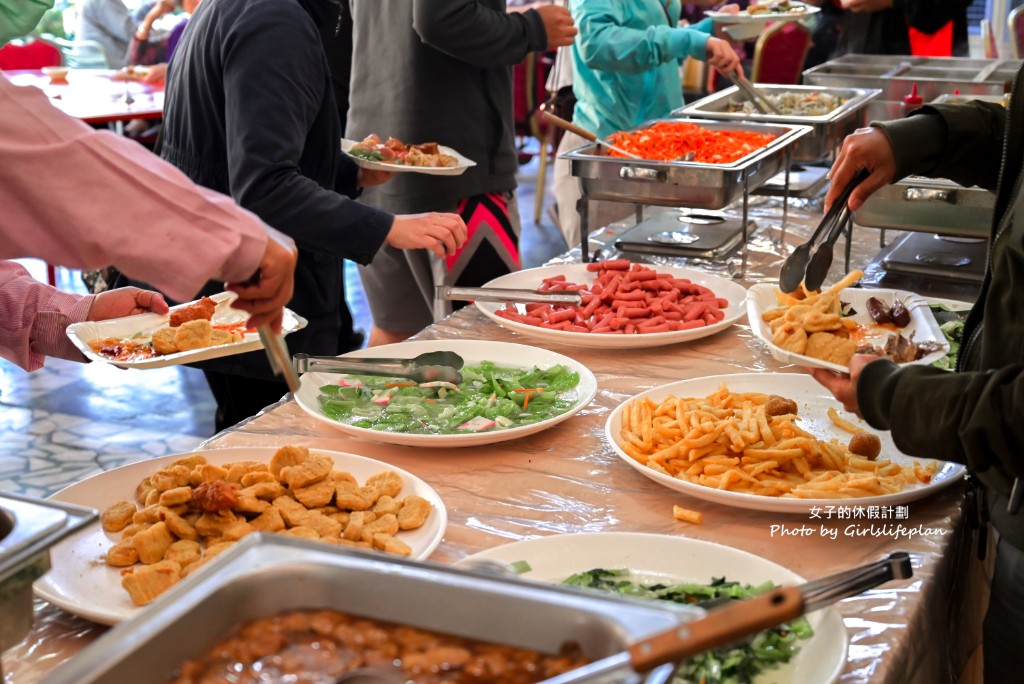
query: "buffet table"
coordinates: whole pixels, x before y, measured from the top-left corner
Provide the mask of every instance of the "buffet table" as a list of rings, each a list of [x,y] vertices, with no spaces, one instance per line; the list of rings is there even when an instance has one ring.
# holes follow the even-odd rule
[[[608,413],[636,393],[681,379],[748,372],[803,372],[775,361],[746,324],[688,343],[646,349],[607,351],[542,343],[494,324],[471,305],[421,332],[415,339],[499,340],[543,346],[581,361],[595,373],[600,388],[594,401],[573,418],[535,435],[487,446],[445,450],[392,446],[353,439],[310,417],[293,401],[283,400],[253,418],[207,441],[206,447],[302,445],[369,456],[412,472],[434,487],[446,504],[449,520],[446,535],[430,560],[447,564],[489,547],[540,536],[582,532],[647,532],[709,540],[755,553],[811,579],[905,549],[913,555],[914,577],[838,603],[850,640],[843,684],[956,681],[979,640],[980,599],[964,593],[984,591],[963,506],[963,486],[956,484],[932,496],[910,503],[901,527],[926,530],[913,537],[848,532],[851,520],[751,511],[693,499],[657,484],[621,462],[603,436]],[[43,680],[48,671],[83,648],[106,629],[39,601],[34,630],[23,643],[4,653],[5,682],[28,684]],[[785,233],[780,228],[781,202],[778,198],[753,198],[752,211],[759,227],[748,244],[743,283],[771,282],[790,247],[803,241],[820,218],[820,203],[791,200]],[[854,267],[864,265],[878,248],[878,232],[858,230],[851,256]],[[703,524],[695,525],[674,520],[673,504],[703,512]],[[610,257],[613,228],[594,235],[591,247]],[[736,271],[740,263],[735,258],[716,262],[689,262],[719,272]],[[806,525],[816,530],[812,536],[784,536],[772,531],[779,523],[794,529]],[[842,250],[838,248],[830,282],[843,272]],[[679,263],[662,257],[650,257],[650,263]],[[835,539],[820,530],[836,530]],[[867,520],[853,528],[867,529]]]

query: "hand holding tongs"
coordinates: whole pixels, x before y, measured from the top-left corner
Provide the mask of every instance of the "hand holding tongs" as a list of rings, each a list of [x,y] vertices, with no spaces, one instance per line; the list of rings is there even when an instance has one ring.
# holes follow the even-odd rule
[[[812,291],[820,288],[826,277],[832,262],[834,244],[838,238],[849,216],[848,201],[854,189],[871,174],[867,169],[860,169],[827,212],[809,240],[795,249],[785,261],[780,272],[779,289],[786,293],[790,293],[796,290],[803,281],[806,291]],[[821,237],[817,248],[812,256],[810,252],[812,245]]]
[[[758,110],[762,114],[769,114],[782,115],[782,112],[748,80],[737,71],[733,71],[727,76],[752,103]]]

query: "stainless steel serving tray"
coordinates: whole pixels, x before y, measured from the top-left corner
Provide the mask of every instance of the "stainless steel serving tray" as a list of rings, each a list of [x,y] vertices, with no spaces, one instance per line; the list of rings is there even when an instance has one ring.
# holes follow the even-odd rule
[[[820,86],[882,88],[884,100],[900,101],[917,84],[919,95],[927,102],[944,93],[952,93],[958,89],[963,95],[1002,95],[1005,83],[1013,78],[1022,60],[982,59],[961,57],[929,58],[892,56],[882,62],[874,55],[849,54],[803,71],[803,83]]]
[[[619,653],[634,641],[703,615],[702,609],[609,597],[488,572],[463,570],[431,563],[411,561],[275,535],[250,535],[155,601],[148,609],[116,627],[49,675],[47,684],[164,684],[181,662],[204,655],[208,648],[246,621],[293,609],[334,609],[348,613],[466,637],[554,653],[566,641],[576,641],[591,660]],[[670,665],[658,668],[644,679],[649,684],[666,682],[674,668]]]
[[[743,195],[745,189],[751,191],[763,184],[783,168],[786,148],[811,131],[811,127],[802,125],[715,121],[704,119],[661,119],[646,122],[633,130],[641,130],[661,121],[683,121],[700,125],[713,130],[740,130],[772,134],[778,136],[770,144],[730,164],[712,164],[693,162],[644,161],[606,156],[604,147],[596,143],[590,143],[560,155],[570,161],[571,175],[580,178],[583,195],[589,199],[628,202],[642,204],[720,210]]]
[[[70,534],[94,521],[98,516],[96,511],[82,507],[4,493],[0,493],[0,652],[20,641],[31,627],[33,614],[32,583],[49,569],[49,548]]]
[[[855,222],[860,225],[881,228],[926,232],[947,235],[978,237],[988,237],[990,232],[995,195],[981,188],[975,187],[967,188],[948,180],[911,176],[896,183],[884,186],[870,196],[867,200],[853,215]]]
[[[769,84],[754,84],[757,90],[767,95],[780,95],[784,93],[820,93],[848,99],[845,103],[825,115],[803,116],[792,114],[779,115],[728,111],[731,104],[744,102],[748,99],[734,86],[710,95],[672,112],[673,116],[702,118],[732,121],[744,121],[783,124],[811,125],[812,131],[794,144],[792,154],[793,162],[813,162],[831,159],[844,137],[867,123],[867,104],[883,92],[879,89],[843,88],[824,86],[804,86]]]

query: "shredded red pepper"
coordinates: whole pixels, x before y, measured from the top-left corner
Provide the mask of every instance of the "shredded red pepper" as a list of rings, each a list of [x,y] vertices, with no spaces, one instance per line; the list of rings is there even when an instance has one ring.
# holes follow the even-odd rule
[[[733,130],[711,130],[693,123],[678,121],[663,121],[641,130],[630,132],[617,132],[608,137],[610,142],[647,160],[673,161],[691,152],[696,153],[693,161],[702,163],[727,164],[736,161],[769,144],[776,136],[770,134]],[[608,149],[608,156],[621,158],[625,157],[614,150]]]

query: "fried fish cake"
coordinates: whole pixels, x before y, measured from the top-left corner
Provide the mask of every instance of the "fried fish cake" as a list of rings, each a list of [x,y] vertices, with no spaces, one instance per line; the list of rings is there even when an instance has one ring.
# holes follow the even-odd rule
[[[209,321],[202,319],[199,319],[187,322],[178,327],[175,336],[175,345],[179,351],[186,351],[210,347],[213,329]]]
[[[807,340],[806,349],[804,353],[808,356],[844,366],[848,365],[856,350],[857,345],[855,341],[851,339],[837,336],[826,332],[815,332]]]
[[[176,327],[169,327],[163,328],[155,332],[152,336],[152,344],[155,352],[160,355],[175,354],[178,350],[175,340],[177,329]]]

